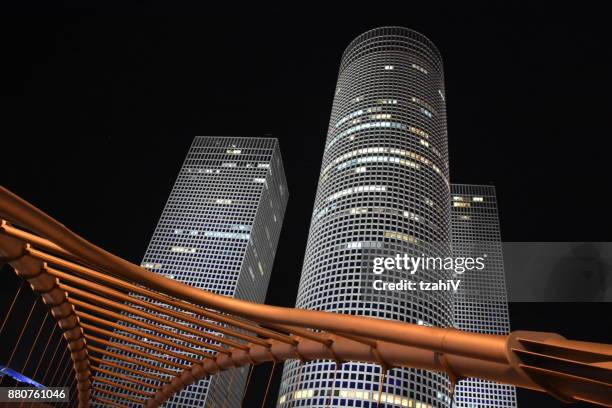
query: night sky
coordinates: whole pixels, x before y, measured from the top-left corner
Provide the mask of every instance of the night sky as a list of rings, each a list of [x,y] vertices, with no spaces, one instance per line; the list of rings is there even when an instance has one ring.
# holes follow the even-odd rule
[[[581,10],[523,5],[488,5],[452,8],[430,2],[381,2],[359,5],[355,2],[333,9],[302,5],[291,9],[231,6],[231,10],[213,11],[209,6],[145,5],[98,8],[46,2],[7,11],[2,18],[2,94],[5,104],[0,125],[0,184],[41,208],[90,241],[133,262],[139,263],[194,135],[276,137],[280,142],[291,194],[266,303],[292,307],[295,300],[341,54],[351,40],[364,31],[382,25],[402,25],[426,34],[440,49],[445,66],[451,173],[452,182],[497,185],[503,240],[508,241],[610,241],[610,112],[610,34],[608,25],[597,20],[605,12],[584,6]],[[609,304],[511,304],[512,329],[554,331],[573,339],[612,342],[612,308]],[[520,391],[520,408],[562,406],[548,396]],[[269,366],[260,368],[246,398],[258,407]]]

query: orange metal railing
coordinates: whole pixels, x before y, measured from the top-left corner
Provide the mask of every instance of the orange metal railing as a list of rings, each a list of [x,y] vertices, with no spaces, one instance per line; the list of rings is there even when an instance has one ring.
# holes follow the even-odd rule
[[[612,407],[612,345],[569,341],[557,334],[519,331],[506,336],[478,334],[447,328],[428,327],[372,318],[256,304],[203,291],[151,272],[105,251],[80,237],[44,213],[0,186],[0,256],[43,298],[67,341],[77,383],[79,407],[88,407],[93,399],[107,405],[140,404],[149,407],[157,407],[178,391],[206,376],[237,367],[296,359],[303,361],[329,359],[341,364],[348,361],[377,363],[385,370],[396,367],[411,367],[447,373],[453,386],[462,378],[475,377],[548,393],[565,402],[585,401],[602,406]]]

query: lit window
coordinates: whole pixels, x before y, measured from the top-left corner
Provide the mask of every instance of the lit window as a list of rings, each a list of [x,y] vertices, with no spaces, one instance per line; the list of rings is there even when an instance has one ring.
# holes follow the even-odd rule
[[[247,240],[250,238],[250,234],[242,233],[232,233],[228,232],[212,231],[204,231],[204,236],[207,237],[219,238],[234,239],[238,239]]]
[[[178,246],[172,246],[171,248],[171,252],[184,253],[196,253],[196,249],[195,248],[191,248]]]
[[[361,109],[356,111],[355,111],[345,116],[336,123],[335,127],[339,127],[340,126],[351,119],[352,119],[364,113],[363,109]]]
[[[414,244],[418,243],[418,242],[417,238],[411,235],[393,231],[385,231],[384,234],[385,237],[399,240],[412,243]]]
[[[328,201],[332,201],[338,198],[355,193],[364,192],[382,192],[387,191],[387,186],[369,185],[361,186],[350,188],[337,192],[333,194],[327,198]]]
[[[412,64],[412,68],[413,68],[425,74],[428,74],[428,71],[424,68],[416,64]]]
[[[369,117],[372,119],[389,119],[391,118],[391,114],[376,114]]]
[[[375,402],[379,400],[382,402],[391,403],[399,406],[411,408],[433,408],[432,405],[416,401],[412,399],[386,392],[380,393],[376,391],[367,391],[348,389],[336,389],[334,392],[334,396],[342,398],[356,399]],[[316,393],[316,389],[312,389],[297,390],[280,396],[279,401],[280,404],[294,400],[296,400],[315,397]]]
[[[385,65],[384,68],[386,70],[393,70],[394,68],[394,66],[392,65]]]
[[[454,202],[453,205],[454,207],[469,208],[471,207],[471,204],[467,202]]]
[[[348,211],[352,214],[363,214],[368,212],[368,208],[362,207],[356,207],[358,208],[353,208]]]
[[[378,128],[389,128],[402,130],[406,130],[407,126],[401,123],[390,121],[382,121],[378,122],[365,123],[357,126],[351,127],[343,131],[328,142],[328,148],[340,139],[346,136],[363,129]],[[378,109],[373,108],[369,108],[366,112],[374,112],[383,108],[378,107]]]
[[[142,267],[150,269],[158,269],[162,268],[162,264],[160,263],[145,262],[141,264]]]
[[[328,177],[328,173],[336,164],[340,163],[336,168],[338,171],[356,164],[372,162],[386,162],[397,163],[420,170],[419,164],[412,161],[396,157],[384,156],[370,156],[349,160],[352,157],[369,153],[389,153],[410,158],[418,161],[432,168],[437,173],[447,182],[446,178],[439,168],[432,161],[421,155],[414,152],[401,149],[381,147],[373,147],[369,148],[363,148],[348,152],[336,158],[322,170],[322,180]],[[381,123],[394,123],[392,122],[378,122]]]
[[[427,110],[426,109],[421,107],[420,110],[424,115],[430,118],[432,118],[432,113]]]
[[[484,201],[483,197],[481,197],[475,196],[474,198],[473,196],[473,201],[476,202],[482,202]]]
[[[411,101],[427,109],[428,111],[433,112],[435,111],[433,107],[428,103],[421,99],[413,96],[412,98],[411,96]]]
[[[412,133],[425,138],[429,138],[429,134],[426,132],[418,128],[411,126],[407,129]]]
[[[241,150],[239,149],[227,149],[226,152],[228,154],[236,155],[241,154]]]

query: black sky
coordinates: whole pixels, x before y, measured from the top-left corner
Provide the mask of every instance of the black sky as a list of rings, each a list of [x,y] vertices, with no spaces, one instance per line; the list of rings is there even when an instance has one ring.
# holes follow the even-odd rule
[[[0,183],[40,207],[89,240],[136,263],[141,259],[189,145],[195,135],[270,136],[279,137],[291,194],[267,303],[292,306],[295,298],[341,53],[356,35],[380,25],[400,25],[416,29],[431,38],[441,51],[445,66],[452,182],[495,184],[498,192],[504,241],[609,241],[612,222],[610,214],[610,63],[609,27],[600,20],[604,12],[582,4],[580,9],[498,3],[467,6],[463,1],[452,7],[430,2],[380,2],[316,8],[314,4],[283,8],[229,4],[228,11],[213,10],[210,5],[145,5],[99,8],[47,2],[20,6],[2,16],[3,100]],[[611,341],[611,319],[592,312],[612,311],[609,305],[515,305],[511,305],[513,327],[555,331],[577,339]],[[560,405],[545,396],[546,403],[522,392],[524,406],[555,407]]]

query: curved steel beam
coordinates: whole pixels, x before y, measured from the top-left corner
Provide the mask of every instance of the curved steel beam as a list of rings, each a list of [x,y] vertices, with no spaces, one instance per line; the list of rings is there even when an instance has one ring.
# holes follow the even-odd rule
[[[271,361],[329,359],[337,362],[358,361],[380,364],[384,369],[399,367],[411,367],[447,373],[453,384],[465,377],[476,377],[548,393],[565,402],[585,401],[604,406],[612,406],[612,345],[570,341],[553,333],[515,332],[506,337],[465,332],[450,328],[428,327],[373,318],[262,305],[225,297],[194,288],[156,274],[113,255],[84,240],[50,217],[0,186],[0,216],[37,233],[42,238],[32,238],[25,232],[19,236],[0,234],[0,254],[5,255],[15,269],[45,296],[55,292],[53,307],[69,302],[65,291],[69,286],[59,286],[57,276],[51,275],[43,260],[66,267],[72,274],[76,270],[104,280],[113,279],[112,284],[128,291],[134,289],[155,300],[216,322],[264,335],[265,343],[259,340],[228,349],[202,361],[189,359],[194,364],[179,366],[182,370],[144,403],[148,406],[158,406],[174,393],[200,378],[234,367]],[[83,336],[101,344],[116,345],[83,333],[72,304],[67,303],[63,326],[77,337],[72,340],[75,347],[84,342]],[[77,380],[86,386],[79,388],[79,404],[86,407],[91,393],[90,371],[86,351],[82,346],[74,351],[86,353],[77,371]],[[67,262],[31,248],[30,243],[74,262]],[[116,278],[102,278],[112,273]],[[256,322],[268,328],[260,327],[251,323]],[[107,291],[106,295],[118,293]]]
[[[68,300],[66,292],[58,288],[58,280],[47,272],[44,262],[27,256],[28,245],[17,239],[0,233],[0,256],[11,265],[17,275],[29,283],[33,291],[40,295],[44,303],[50,310],[53,317],[62,331],[64,337],[67,342],[73,364],[77,384],[79,407],[88,408],[91,396],[90,365],[84,339],[84,333],[74,307]],[[0,232],[5,231],[6,223],[3,219],[0,224]]]
[[[438,351],[450,351],[460,354],[501,362],[506,360],[503,344],[503,336],[494,336],[458,331],[460,330],[411,325],[408,334],[406,323],[359,316],[343,315],[343,319],[338,319],[336,314],[330,313],[257,304],[204,291],[151,272],[99,248],[74,233],[60,223],[4,188],[0,186],[0,213],[13,222],[30,229],[86,262],[128,280],[204,307],[208,307],[255,321],[297,326],[327,331],[334,331],[367,337],[371,334],[370,324],[376,324],[379,338],[386,341]]]

